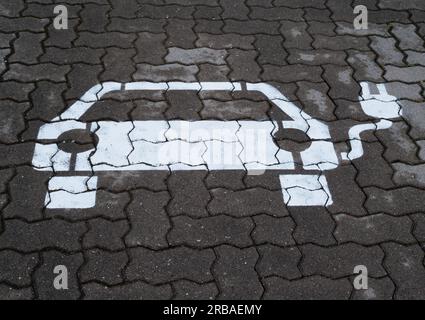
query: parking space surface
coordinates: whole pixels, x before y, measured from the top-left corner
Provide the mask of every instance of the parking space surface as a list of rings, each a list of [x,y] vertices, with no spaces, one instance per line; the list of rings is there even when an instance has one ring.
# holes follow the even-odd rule
[[[425,2],[410,0],[88,0],[0,0],[0,299],[425,299],[424,245],[425,241]],[[353,29],[353,7],[362,4],[370,10],[368,30]],[[355,290],[353,269],[361,264],[368,269],[369,289]],[[56,290],[54,268],[60,264],[68,268],[69,290]],[[56,30],[53,24],[57,4],[68,8],[68,29]]]

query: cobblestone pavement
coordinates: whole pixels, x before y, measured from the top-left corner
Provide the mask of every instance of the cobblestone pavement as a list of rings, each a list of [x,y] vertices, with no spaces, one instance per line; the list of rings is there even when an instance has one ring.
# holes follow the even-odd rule
[[[421,0],[135,0],[0,0],[0,298],[5,299],[292,299],[425,299],[424,245],[425,241],[425,2]],[[32,163],[39,130],[78,100],[93,86],[110,81],[125,83],[139,81],[164,82],[264,82],[275,86],[293,103],[312,117],[328,125],[337,154],[349,150],[349,129],[356,125],[377,121],[363,112],[359,101],[361,82],[385,83],[388,93],[396,97],[403,112],[389,129],[365,132],[361,137],[364,148],[364,157],[351,161],[341,161],[337,168],[325,172],[334,203],[327,206],[285,206],[277,171],[267,171],[262,175],[248,175],[245,170],[125,171],[99,172],[95,206],[87,209],[49,209],[44,199],[54,172],[35,170]],[[176,91],[164,90],[147,93],[107,95],[80,120],[126,122],[154,120],[234,120],[261,121],[282,119],[273,110],[272,104],[257,95],[248,96],[236,91],[226,92]],[[369,10],[369,29],[353,30],[353,6],[365,4]],[[54,6],[66,3],[69,15],[69,29],[57,31],[53,26]],[[369,290],[355,290],[353,270],[356,265],[366,265],[369,275]],[[69,274],[69,290],[56,290],[53,285],[56,265],[67,266]]]

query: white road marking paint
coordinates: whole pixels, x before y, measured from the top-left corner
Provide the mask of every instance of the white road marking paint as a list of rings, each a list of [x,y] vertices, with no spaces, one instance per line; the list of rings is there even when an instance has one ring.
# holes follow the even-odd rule
[[[325,176],[321,175],[309,175],[294,174],[290,175],[280,175],[280,179],[283,193],[284,201],[287,206],[329,206],[333,203],[330,191]]]
[[[85,123],[78,120],[105,94],[123,90],[132,91],[167,91],[171,90],[208,91],[256,91],[265,95],[274,105],[292,119],[281,122],[283,128],[301,130],[312,140],[309,148],[301,152],[300,156],[304,170],[326,171],[334,169],[340,164],[332,142],[328,126],[320,121],[311,117],[299,108],[273,86],[265,83],[247,83],[245,87],[241,83],[231,82],[168,82],[156,83],[143,81],[123,84],[115,82],[109,82],[97,85],[85,93],[82,98],[60,115],[40,128],[38,138],[42,142],[36,144],[33,160],[33,164],[36,170],[62,172],[81,172],[165,170],[169,171],[192,170],[246,170],[250,171],[279,170],[294,170],[296,166],[293,152],[279,148],[273,138],[279,127],[277,121],[214,121],[210,120],[194,121],[126,121],[122,122],[104,121]],[[379,118],[379,122],[355,126],[348,131],[351,144],[351,151],[340,154],[343,160],[352,160],[362,156],[363,152],[360,134],[366,130],[376,130],[389,128],[392,123],[388,120],[399,116],[402,112],[394,97],[387,94],[384,85],[377,85],[380,94],[370,94],[368,83],[361,83],[364,95],[358,99],[364,112],[372,117]],[[323,206],[332,204],[332,199],[325,175],[305,174],[280,175],[284,201],[289,206]],[[49,183],[49,191],[46,197],[47,208],[88,208],[95,205],[95,191],[81,189],[84,177],[75,177],[54,177]],[[75,129],[88,130],[97,136],[98,143],[95,149],[72,155],[59,149],[55,141],[61,134]]]
[[[47,193],[45,201],[46,208],[51,209],[65,209],[70,208],[81,209],[85,209],[94,207],[96,203],[96,199],[97,177],[79,176],[75,176],[63,177],[58,176],[50,178],[48,186],[49,192]]]

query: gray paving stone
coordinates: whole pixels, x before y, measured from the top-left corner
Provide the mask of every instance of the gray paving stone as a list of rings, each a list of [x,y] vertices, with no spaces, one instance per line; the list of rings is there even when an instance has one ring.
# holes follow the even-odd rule
[[[191,20],[178,20],[170,19],[165,27],[167,35],[167,40],[165,43],[167,47],[177,47],[181,48],[188,49],[194,48],[194,44],[196,40],[196,35],[193,31],[195,23]],[[190,7],[184,7],[188,9]]]
[[[297,9],[293,9],[286,7],[275,7],[271,8],[255,7],[251,7],[251,12],[249,16],[253,19],[258,19],[274,21],[281,21],[290,20],[303,21],[303,10]]]
[[[15,143],[19,141],[19,136],[21,132],[25,130],[25,118],[24,120],[25,113],[30,107],[30,103],[20,103],[4,100],[6,101],[0,101],[0,143]]]
[[[402,2],[401,2],[394,0],[384,0],[380,1],[379,7],[384,8],[386,8],[398,10],[413,9],[417,9],[421,10],[425,9],[425,4],[419,0],[410,0]]]
[[[164,27],[166,24],[166,19],[161,19],[139,18],[132,19],[116,17],[111,17],[109,23],[106,27],[107,31],[114,31],[126,33],[135,32],[145,32],[160,33],[164,32]]]
[[[389,29],[387,24],[385,23],[380,24],[376,23],[371,19],[369,19],[368,24],[368,28],[359,30],[355,29],[353,25],[353,21],[348,22],[338,21],[334,23],[337,25],[336,30],[336,34],[341,35],[364,36],[375,36],[390,37]],[[363,2],[362,5],[366,5]],[[354,18],[354,14],[352,17]],[[334,34],[330,34],[331,36]]]
[[[200,112],[202,119],[207,120],[217,120],[217,119],[226,121],[246,119],[252,119],[258,121],[269,119],[267,112],[270,107],[268,103],[264,102],[256,102],[249,100],[245,99],[241,99],[228,101],[224,101],[209,99],[203,101],[204,107]]]
[[[221,18],[221,14],[223,10],[221,7],[213,7],[205,5],[206,6],[197,6],[193,16],[194,19],[203,19],[220,20]]]
[[[81,253],[78,253],[70,255],[66,255],[57,251],[46,251],[41,254],[43,263],[36,271],[34,275],[34,279],[37,290],[38,299],[45,300],[73,300],[78,299],[81,295],[78,282],[78,269],[82,266],[84,261]],[[54,280],[59,275],[54,273],[55,266],[60,266],[58,265],[67,267],[68,283],[68,290],[57,290],[54,286]]]
[[[395,289],[394,285],[390,278],[387,277],[376,279],[368,277],[368,289],[364,290],[353,290],[352,300],[392,300]]]
[[[198,284],[190,281],[183,280],[179,281],[173,283],[173,286],[176,293],[175,300],[212,300],[216,298],[219,292],[217,286],[213,283]]]
[[[7,60],[6,58],[10,55],[11,51],[10,49],[0,49],[0,74],[7,70]]]
[[[249,12],[250,14],[250,9],[246,6],[244,0],[220,0],[219,2],[222,8],[223,8],[223,12],[221,16],[224,19],[231,19],[246,20],[248,17]]]
[[[15,80],[25,82],[33,82],[43,80],[48,80],[56,82],[66,81],[66,76],[70,70],[70,66],[59,66],[49,63],[40,64],[34,65],[23,65],[19,63],[14,63],[9,65],[9,69],[4,75],[4,80]]]
[[[8,62],[11,63],[17,62],[29,64],[37,63],[38,58],[43,52],[41,45],[42,40],[44,39],[45,35],[38,33],[24,32],[20,32],[17,39],[13,42],[14,53],[8,58]]]
[[[400,103],[403,112],[403,116],[411,127],[409,134],[413,139],[417,140],[421,139],[425,139],[425,129],[423,125],[425,120],[425,116],[423,112],[422,112],[425,105],[424,103],[402,100]]]
[[[288,63],[295,64],[315,65],[332,64],[337,65],[346,66],[346,53],[323,49],[309,50],[303,50],[295,48],[292,49],[288,49],[289,54]]]
[[[168,246],[166,235],[170,227],[170,222],[166,212],[165,208],[170,198],[168,192],[158,192],[160,193],[144,190],[138,190],[133,192],[132,193],[132,201],[127,209],[128,213],[128,217],[131,227],[130,232],[125,236],[125,241],[128,246],[143,246],[155,249],[162,248]]]
[[[347,35],[331,37],[322,35],[317,35],[314,40],[313,44],[312,44],[314,48],[319,49],[326,49],[338,51],[339,50],[347,50],[351,49],[356,50],[369,50],[368,44],[368,40],[365,38],[356,37]]]
[[[34,295],[31,288],[17,289],[8,286],[4,284],[0,284],[0,299],[4,301],[5,300],[29,300],[34,298]]]
[[[257,35],[256,37],[255,46],[259,52],[258,63],[262,65],[263,64],[287,65],[286,58],[288,54],[283,47],[283,39],[281,36]]]
[[[220,288],[218,299],[259,299],[264,291],[255,268],[258,258],[258,252],[253,248],[243,249],[239,249],[229,246],[221,246],[216,249],[217,256],[217,260],[214,264],[213,268],[213,272],[219,288]]]
[[[79,271],[80,279],[83,282],[97,281],[109,285],[116,285],[123,282],[122,271],[125,267],[128,261],[127,255],[125,251],[115,252],[109,252],[101,250],[90,250],[85,253],[86,262]]]
[[[303,81],[322,82],[321,74],[323,70],[317,66],[313,66],[297,64],[297,65],[278,66],[270,65],[263,65],[263,72],[261,78],[266,81],[275,81],[287,83],[291,83],[295,81]]]
[[[125,82],[131,82],[133,73],[135,73],[136,68],[133,64],[133,58],[136,54],[136,49],[130,49],[108,48],[105,56],[103,57],[104,71],[100,76],[100,81],[104,82],[108,81]]]
[[[182,216],[171,219],[173,227],[168,236],[169,243],[173,246],[183,245],[187,245],[191,247],[205,248],[223,244],[233,245],[239,247],[245,247],[252,244],[250,234],[254,226],[251,219],[238,219],[226,216],[219,216],[196,219]]]
[[[303,274],[307,276],[315,275],[319,275],[334,279],[349,276],[353,274],[354,266],[363,265],[367,267],[369,276],[378,277],[385,276],[386,272],[382,265],[384,254],[382,250],[378,246],[364,247],[358,244],[350,243],[332,247],[321,247],[313,245],[306,245],[299,248],[302,252],[303,256],[300,267]]]
[[[210,269],[215,259],[215,253],[210,249],[200,251],[183,247],[179,247],[160,251],[155,251],[143,248],[130,249],[130,262],[126,271],[126,277],[130,280],[143,280],[153,284],[158,284],[167,283],[171,281],[183,280],[190,280],[199,283],[210,282],[213,278]]]
[[[22,287],[26,286],[30,286],[32,281],[31,276],[34,270],[38,263],[38,256],[35,254],[28,255],[24,255],[14,251],[8,250],[4,250],[0,252],[0,282],[6,282],[15,286]]]
[[[139,5],[138,13],[139,13],[138,17],[159,18],[165,18],[167,19],[172,18],[191,19],[194,11],[194,8],[190,6],[179,6],[175,5],[157,6],[147,4],[145,5]]]
[[[198,91],[170,91],[166,93],[166,98],[169,105],[165,113],[166,118],[170,120],[172,119],[192,121],[200,119],[199,113],[203,107],[202,102],[199,98]],[[184,106],[184,108],[181,107]]]
[[[292,281],[284,280],[278,277],[271,277],[264,280],[266,289],[264,299],[279,300],[339,300],[348,299],[350,296],[352,288],[350,282],[346,279],[333,280],[317,276],[301,278],[300,280]]]
[[[4,145],[0,144],[0,152],[3,156],[0,159],[0,167],[7,167],[25,165],[31,165],[31,156],[34,150],[34,143],[24,142],[26,143],[17,143],[10,145]]]
[[[375,54],[368,52],[369,53],[356,51],[351,49],[349,52],[349,56],[347,60],[352,66],[355,71],[354,76],[356,80],[361,81],[365,81],[378,82],[382,81],[383,70],[377,65],[375,61],[376,57]]]
[[[10,48],[11,46],[11,42],[14,38],[15,40],[15,34],[11,33],[0,33],[0,48]]]
[[[254,49],[254,45],[255,37],[251,35],[227,34],[218,34],[198,33],[198,38],[196,42],[197,47],[206,47],[214,49],[231,49],[235,48],[249,50]]]
[[[298,265],[301,259],[301,254],[299,250],[294,247],[286,248],[282,248],[277,246],[269,245],[259,246],[258,249],[260,255],[260,259],[257,268],[258,272],[261,277],[278,276],[290,280],[302,277],[302,275],[298,268]]]
[[[172,47],[167,50],[169,50],[168,54],[165,58],[166,63],[171,63],[175,62],[187,65],[194,64],[208,63],[216,65],[224,65],[227,54],[225,50],[216,50],[208,48],[186,49]]]
[[[105,286],[97,283],[89,283],[82,286],[85,300],[167,300],[171,298],[172,294],[171,288],[169,285],[157,286],[153,286],[140,281],[134,282],[112,287]]]
[[[423,97],[422,99],[421,93],[422,89],[419,84],[408,84],[400,82],[389,82],[385,83],[386,88],[389,94],[394,96],[398,98],[400,100],[411,100],[422,101]]]
[[[395,217],[384,214],[379,214],[356,218],[348,215],[343,214],[335,216],[337,226],[334,233],[339,243],[340,242],[352,242],[365,245],[370,245],[392,241],[405,244],[414,243],[415,241],[411,233],[412,223],[408,217]]]
[[[417,35],[415,31],[416,27],[414,25],[398,24],[393,24],[392,29],[392,33],[396,36],[399,41],[399,47],[403,50],[408,50],[425,51],[423,39]]]
[[[259,81],[259,78],[261,70],[256,60],[258,55],[257,51],[249,50],[251,51],[235,49],[229,49],[228,52],[227,62],[231,70],[230,76],[231,80],[236,81],[244,81],[255,82]]]
[[[81,17],[81,22],[78,26],[79,31],[103,32],[105,32],[105,26],[109,23],[108,18],[108,12],[110,9],[110,7],[106,5],[102,5],[87,3],[84,7],[80,13]]]
[[[419,152],[419,157],[421,160],[425,160],[425,141],[416,141],[416,142],[420,149]]]
[[[240,21],[231,19],[227,19],[223,29],[224,33],[237,33],[242,35],[263,34],[279,34],[279,23],[272,21],[254,20]]]
[[[25,10],[22,11],[21,15],[24,16],[42,18],[50,19],[55,17],[54,10],[56,4],[41,3],[37,3],[27,3]],[[73,4],[67,3],[68,15],[69,18],[78,18],[78,13],[82,10],[82,6],[77,4]]]
[[[425,191],[411,187],[405,187],[392,190],[384,190],[373,187],[363,189],[368,197],[365,205],[369,213],[378,213],[382,212],[394,215],[400,215],[412,213],[422,212],[424,207],[422,198],[425,196]]]
[[[303,110],[312,117],[316,119],[320,119],[325,121],[329,121],[336,120],[334,113],[335,106],[334,104],[327,94],[329,88],[326,83],[315,83],[305,81],[301,82],[297,82],[298,90],[297,95],[302,102],[303,106]]]
[[[409,65],[420,65],[425,66],[425,53],[421,52],[411,51],[406,51],[407,57],[407,61]]]
[[[117,16],[127,18],[135,18],[138,16],[139,12],[139,3],[131,0],[111,0],[111,5],[112,9],[110,12],[110,16]]]
[[[38,220],[43,217],[42,212],[44,205],[46,191],[46,187],[50,174],[41,174],[30,167],[24,166],[26,167],[20,167],[16,169],[16,174],[9,183],[9,190],[11,196],[14,200],[3,210],[2,214],[4,218],[19,218],[31,221]],[[33,148],[23,151],[27,155],[29,150],[33,151]],[[9,153],[14,151],[9,148]],[[22,157],[22,155],[17,154],[17,157]]]
[[[123,239],[123,238],[130,229],[129,225],[127,221],[120,221],[112,222],[101,218],[96,219],[88,220],[89,230],[84,236],[83,243],[83,248],[101,248],[113,251],[114,250],[118,250],[126,248]]]
[[[18,250],[24,252],[28,252],[50,248],[55,248],[67,251],[75,251],[80,249],[80,245],[79,240],[86,231],[84,223],[71,223],[56,219],[46,220],[34,223],[29,223],[14,219],[12,220],[6,220],[4,232],[0,236],[0,248],[6,249],[5,248]]]
[[[171,195],[171,200],[167,207],[167,211],[171,216],[186,215],[193,217],[203,217],[208,216],[207,204],[209,203],[211,197],[204,183],[206,173],[202,171],[187,173],[176,172],[171,175],[168,182],[170,195]]]
[[[0,10],[2,14],[2,16],[13,17],[17,17],[21,11],[25,8],[25,4],[23,0],[19,0],[15,1],[3,1],[0,5]]]
[[[199,66],[199,72],[197,75],[197,79],[201,82],[206,81],[204,82],[211,81],[227,81],[229,77],[228,76],[230,72],[230,69],[226,66],[220,66],[207,64],[203,64]]]
[[[218,20],[202,19],[198,19],[196,24],[193,29],[197,34],[204,33],[214,34],[219,35],[223,33],[222,29],[224,26],[224,21]],[[225,33],[231,33],[231,31],[229,31]]]
[[[384,160],[382,156],[384,152],[384,149],[380,143],[374,142],[363,142],[364,154],[362,158],[360,159],[353,160],[353,163],[356,168],[358,172],[356,180],[360,187],[376,186],[383,188],[390,188],[395,186],[393,180],[392,182],[393,171],[392,167]]]
[[[7,192],[8,184],[14,175],[14,169],[10,168],[6,169],[4,169],[0,170],[0,193],[4,193]]]
[[[293,235],[295,240],[298,244],[309,243],[314,243],[320,245],[332,245],[336,242],[332,234],[335,227],[335,223],[329,213],[324,208],[304,207],[291,207],[290,210],[291,215],[295,221],[295,231]]]
[[[255,224],[255,228],[252,233],[252,237],[256,244],[264,244],[268,243],[281,246],[287,246],[294,245],[295,242],[292,236],[295,226],[295,225],[292,219],[288,217],[284,218],[276,218],[266,215],[261,215],[253,217]]]
[[[80,46],[86,46],[92,48],[100,48],[114,46],[112,47],[127,48],[132,48],[136,37],[134,34],[129,34],[118,32],[99,33],[85,32],[80,32],[78,38],[75,42],[75,45]]]
[[[397,287],[395,294],[395,299],[410,300],[420,300],[424,298],[425,294],[425,268],[423,263],[424,253],[420,246],[416,245],[410,246],[405,246],[394,243],[382,244],[382,246],[386,253],[386,257],[384,263],[390,275]]]
[[[386,148],[384,152],[384,156],[386,160],[392,163],[398,161],[409,163],[417,163],[419,160],[417,156],[418,147],[408,134],[410,129],[405,122],[394,122],[392,126],[388,130],[375,132],[377,136]]]
[[[331,188],[332,192],[333,204],[327,208],[332,213],[347,213],[356,216],[362,216],[367,214],[366,210],[364,209],[363,204],[365,202],[366,198],[362,190],[355,181],[357,174],[357,170],[351,165],[345,165],[325,174],[329,186],[335,186]]]
[[[62,48],[70,48],[74,47],[73,42],[77,37],[75,29],[80,22],[78,19],[69,19],[68,24],[68,29],[56,30],[52,24],[49,25],[47,29],[48,36],[44,42],[44,46],[52,46]]]
[[[164,64],[164,58],[167,53],[164,43],[167,37],[165,33],[156,34],[148,32],[143,32],[138,34],[138,37],[135,43],[135,46],[137,50],[137,53],[133,60],[137,63],[140,63],[157,64],[157,65]]]
[[[425,67],[421,66],[404,67],[390,66],[386,66],[386,72],[384,77],[389,81],[399,81],[409,83],[419,82],[425,79],[424,75]]]
[[[309,21],[309,26],[307,30],[309,34],[313,36],[317,34],[327,35],[328,36],[332,36],[336,35],[335,30],[335,26],[334,24],[330,24],[326,22],[314,21]]]
[[[100,58],[105,54],[104,50],[100,49],[93,49],[85,47],[68,48],[64,48],[48,47],[40,58],[40,62],[49,62],[61,65],[78,63],[97,64],[101,62]]]
[[[47,19],[41,19],[33,17],[26,17],[12,18],[0,16],[0,24],[2,27],[2,32],[7,32],[5,33],[14,32],[25,31],[30,30],[34,32],[40,32],[44,31],[44,27],[48,24],[49,20]]]
[[[134,75],[135,80],[160,81],[184,81],[191,82],[196,81],[196,75],[199,70],[198,66],[188,66],[177,64],[167,64],[159,66],[154,66],[146,64],[137,64],[137,71]]]
[[[208,211],[215,215],[224,214],[236,217],[240,217],[251,216],[259,214],[267,214],[278,217],[286,216],[289,214],[283,204],[283,199],[281,191],[271,191],[260,188],[256,188],[239,191],[233,191],[220,188],[211,190],[213,198],[208,205]]]
[[[421,242],[425,242],[425,214],[423,213],[419,213],[410,216],[414,223],[414,228],[412,232],[416,239]]]
[[[301,49],[312,49],[312,45],[311,45],[313,41],[312,37],[308,34],[307,30],[308,24],[303,22],[282,21],[280,31],[284,38],[284,48],[288,50],[288,49],[292,48]]]
[[[372,49],[377,53],[377,61],[382,65],[392,64],[391,65],[403,66],[403,62],[404,56],[396,47],[396,42],[393,38],[389,38],[377,36],[373,36],[371,44]]]
[[[399,186],[411,186],[421,188],[425,188],[425,164],[414,165],[410,165],[402,163],[394,163],[393,166],[395,172],[394,175],[394,182]]]
[[[352,68],[333,65],[324,65],[323,67],[325,70],[323,77],[330,86],[329,96],[333,99],[345,99],[354,101],[358,101],[360,91],[360,87],[353,78],[353,74],[354,72]]]

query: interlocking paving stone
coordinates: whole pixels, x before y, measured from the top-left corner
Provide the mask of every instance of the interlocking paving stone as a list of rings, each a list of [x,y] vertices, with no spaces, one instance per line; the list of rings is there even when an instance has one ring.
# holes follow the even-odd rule
[[[17,289],[8,286],[4,284],[0,284],[0,299],[3,300],[29,300],[34,298],[34,295],[31,288]]]
[[[190,280],[199,283],[209,282],[214,279],[210,269],[215,259],[215,255],[212,249],[200,250],[202,251],[181,247],[157,251],[141,248],[135,248],[130,250],[130,262],[125,273],[128,280],[142,280],[154,284],[158,284],[167,283],[171,281],[184,280]]]
[[[298,265],[301,259],[301,253],[297,248],[293,247],[287,248],[283,248],[276,246],[269,245],[259,246],[258,250],[260,255],[260,260],[257,269],[259,274],[263,277],[274,276],[278,276],[287,279],[293,279],[300,278],[302,275],[299,269],[298,270]]]
[[[1,1],[0,13],[0,169],[0,299],[213,299],[222,298],[271,299],[402,299],[423,297],[425,226],[423,197],[424,193],[425,128],[424,124],[425,8],[423,1],[259,0],[72,0],[62,1],[69,9],[69,29],[56,31],[52,22],[55,3],[49,0]],[[274,86],[299,108],[328,127],[337,156],[350,150],[348,132],[354,125],[376,123],[380,120],[362,110],[360,82],[384,83],[389,94],[395,97],[403,110],[389,129],[363,132],[361,136],[364,153],[360,159],[340,162],[337,168],[324,172],[334,203],[326,207],[288,207],[284,205],[279,174],[307,173],[297,167],[295,171],[268,170],[260,176],[243,170],[145,171],[99,172],[95,208],[57,210],[44,207],[49,178],[75,173],[37,171],[32,166],[34,147],[40,127],[50,122],[92,87],[106,81],[126,83],[136,81],[163,82],[229,82],[265,82]],[[260,94],[217,91],[135,91],[108,94],[80,118],[82,122],[172,120],[256,121],[275,122],[289,120]],[[369,290],[353,289],[353,264],[366,264],[369,269]],[[370,10],[368,30],[353,29],[353,7],[362,4]],[[61,291],[53,288],[55,265],[66,265],[69,271],[70,289]]]
[[[331,278],[339,278],[352,275],[355,267],[359,265],[365,265],[368,270],[368,274],[373,277],[378,277],[385,276],[386,272],[382,265],[384,257],[384,252],[378,246],[364,247],[358,244],[350,243],[332,247],[322,247],[314,245],[305,245],[300,248],[303,255],[300,268],[304,275],[320,275]]]
[[[395,297],[399,299],[424,299],[425,293],[425,271],[423,262],[424,256],[424,251],[418,245],[408,246],[404,246],[400,244],[390,243],[381,245],[385,251],[386,255],[384,263],[397,287],[395,294]]]
[[[62,300],[77,299],[82,295],[79,288],[78,271],[84,262],[83,255],[79,253],[67,255],[57,251],[46,251],[41,254],[42,258],[42,264],[35,272],[34,276],[37,295],[40,300]],[[64,266],[67,268],[68,284],[68,290],[57,290],[54,285],[54,282],[59,273],[54,273],[55,266]]]
[[[265,299],[280,300],[323,300],[348,299],[350,296],[352,288],[350,282],[346,279],[333,280],[317,276],[310,277],[306,277],[295,281],[290,281],[277,277],[271,277],[264,280],[266,289],[266,292],[264,296]]]
[[[332,234],[335,224],[330,214],[323,208],[301,207],[290,207],[290,213],[295,222],[295,230],[293,234],[294,238],[297,243],[313,243],[321,245],[331,245],[336,242]]]
[[[90,250],[85,254],[86,262],[80,270],[79,272],[80,278],[82,282],[98,281],[107,285],[116,285],[123,282],[122,274],[121,273],[123,268],[127,265],[128,259],[127,255],[125,251],[113,252],[113,253],[101,250]],[[108,268],[104,268],[107,264]]]
[[[339,215],[335,216],[337,226],[334,233],[339,242],[352,242],[367,245],[371,245],[379,243],[392,241],[400,243],[414,243],[415,240],[411,233],[412,223],[408,217],[395,217],[384,214],[377,214],[364,217],[352,217],[348,215]]]
[[[89,300],[153,300],[170,299],[172,296],[172,292],[169,285],[153,286],[140,281],[130,283],[111,287],[102,285],[98,283],[92,283],[84,284],[82,288],[84,295],[84,299]]]
[[[250,238],[250,234],[254,226],[251,220],[247,218],[239,219],[226,216],[219,216],[196,219],[182,216],[172,219],[173,228],[172,229],[168,236],[169,245],[185,245],[202,248],[215,246],[221,244],[228,244],[240,247],[248,246],[252,244],[252,239]]]
[[[216,249],[217,255],[217,260],[213,267],[213,273],[220,289],[219,299],[259,299],[263,291],[263,288],[255,270],[255,266],[258,259],[258,254],[255,248],[240,249],[229,246],[221,246]]]
[[[369,277],[368,282],[368,289],[364,290],[353,290],[352,300],[392,300],[395,289],[393,282],[387,277],[376,279]]]
[[[99,218],[97,219],[92,219],[88,221],[89,230],[84,236],[83,243],[83,247],[88,248],[104,248],[111,251],[116,250],[124,249],[125,245],[123,239],[123,238],[127,233],[129,229],[128,222],[123,220],[114,222],[105,219]]]
[[[164,208],[167,204],[170,198],[169,194],[166,192],[161,192],[157,193],[145,190],[139,190],[132,192],[132,201],[128,207],[128,218],[131,225],[130,232],[126,235],[125,240],[126,244],[130,246],[146,246],[155,249],[161,248],[167,246],[166,235],[170,227],[170,221]]]
[[[256,244],[263,244],[268,243],[281,246],[286,246],[296,244],[292,236],[295,226],[294,222],[290,217],[282,218],[276,218],[266,215],[259,215],[254,217],[255,228],[252,233],[252,237]]]
[[[184,280],[178,281],[173,283],[173,286],[176,293],[175,299],[180,300],[212,300],[216,298],[218,294],[218,289],[214,283],[199,284],[189,281]]]
[[[38,256],[35,254],[24,255],[14,251],[6,250],[0,251],[0,282],[6,282],[13,285],[21,287],[30,286],[32,281],[31,276],[38,262]]]
[[[86,231],[85,223],[71,223],[56,219],[45,220],[41,222],[29,223],[14,219],[12,220],[6,220],[4,232],[0,236],[0,248],[5,249],[13,249],[25,252],[36,251],[49,248],[56,248],[68,251],[75,251],[80,249],[80,239]]]
[[[367,196],[367,200],[365,206],[369,213],[378,213],[382,212],[394,215],[401,215],[411,213],[415,213],[423,211],[423,202],[422,200],[425,195],[425,191],[411,187],[405,187],[392,190],[385,190],[373,187],[371,188],[365,188],[365,192]]]

